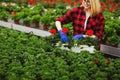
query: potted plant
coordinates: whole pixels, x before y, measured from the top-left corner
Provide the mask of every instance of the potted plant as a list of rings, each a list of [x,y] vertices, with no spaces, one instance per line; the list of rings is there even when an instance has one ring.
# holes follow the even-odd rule
[[[35,28],[39,28],[40,17],[41,17],[38,13],[37,15],[33,15],[32,18],[32,22],[34,23],[35,27]]]
[[[44,8],[42,4],[39,3],[35,5],[33,9],[34,10],[38,11],[40,15],[43,15],[44,11]]]
[[[23,25],[28,26],[26,27],[30,27],[30,26],[32,19],[32,18],[28,16],[29,17],[24,18],[23,21]]]
[[[108,37],[109,37],[116,34],[116,30],[111,27],[108,26],[110,25],[106,25],[104,31],[105,31],[103,37],[104,43],[105,41],[105,44],[108,39]]]
[[[7,7],[6,5],[5,10],[9,12],[10,13],[13,11],[14,7],[15,6],[13,6],[9,3],[7,3]]]
[[[21,7],[18,5],[14,6],[13,5],[13,10],[11,11],[16,12],[20,12],[21,11]]]
[[[44,16],[41,17],[40,21],[43,26],[43,30],[49,30],[47,29],[51,26],[49,25],[54,22],[56,18],[57,17],[55,12],[51,9],[47,11],[44,15]]]
[[[15,12],[17,13],[11,16],[14,21],[15,24],[19,24],[20,19],[22,19],[24,15],[24,13],[22,12]]]
[[[30,8],[29,12],[29,16],[33,16],[39,14],[39,11],[37,10],[32,9],[32,11]]]
[[[116,33],[119,37],[120,35],[120,19],[115,19],[114,21],[115,27],[114,25],[116,32]]]
[[[0,14],[0,20],[7,21],[9,21],[7,19],[9,18],[10,14],[6,11],[1,11]]]
[[[42,16],[40,20],[40,21],[43,26],[43,30],[48,30],[50,24],[49,17],[50,16]]]
[[[107,45],[115,47],[117,47],[120,42],[120,37],[116,35],[112,35],[114,36],[108,37],[107,43],[106,41]]]
[[[0,10],[5,10],[6,9],[7,3],[0,3]]]

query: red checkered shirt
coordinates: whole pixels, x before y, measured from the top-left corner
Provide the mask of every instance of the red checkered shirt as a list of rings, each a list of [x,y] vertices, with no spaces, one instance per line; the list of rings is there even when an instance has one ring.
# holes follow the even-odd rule
[[[56,19],[56,21],[60,21],[62,25],[65,24],[69,23],[70,22],[74,23],[73,24],[74,35],[81,34],[85,34],[87,30],[91,30],[91,28],[94,32],[94,36],[95,35],[100,39],[101,39],[104,33],[104,25],[105,21],[104,17],[102,13],[100,13],[93,17],[89,17],[87,22],[87,26],[85,30],[84,29],[84,25],[86,17],[86,14],[83,7],[75,7],[77,8],[73,8],[73,9],[69,11],[65,14],[64,15],[59,17],[59,18]]]

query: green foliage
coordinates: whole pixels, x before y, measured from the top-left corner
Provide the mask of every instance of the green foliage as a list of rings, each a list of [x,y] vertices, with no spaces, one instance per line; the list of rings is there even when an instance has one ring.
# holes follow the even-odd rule
[[[32,22],[40,22],[40,19],[41,17],[38,13],[37,15],[33,15],[32,18]]]
[[[14,21],[18,21],[24,17],[24,12],[16,12],[16,15],[11,15],[11,17]]]
[[[50,24],[50,20],[49,19],[48,20],[49,16],[45,16],[41,17],[40,23],[41,22],[43,24],[49,25]]]
[[[33,10],[37,10],[40,14],[44,13],[44,8],[42,4],[40,3],[39,3],[35,5],[33,9]]]
[[[54,8],[58,9],[62,9],[62,10],[66,9],[66,6],[67,4],[60,2],[58,3],[56,3],[56,7]]]
[[[115,59],[111,59],[104,57],[102,53],[96,51],[95,54],[91,54],[87,51],[83,51],[77,54],[71,51],[61,50],[59,47],[55,46],[57,42],[61,44],[58,34],[45,38],[35,36],[31,34],[27,34],[22,32],[14,31],[9,29],[3,28],[0,27],[0,76],[0,80],[109,80],[107,79],[115,80],[119,80],[120,78],[120,58]],[[49,8],[47,7],[50,5],[43,5],[39,4],[34,7],[34,9],[29,9],[27,5],[23,10],[15,9],[17,8],[9,6],[6,8],[1,8],[11,11],[21,11],[16,13],[16,19],[14,15],[14,20],[18,20],[22,18],[24,18],[23,20],[23,24],[27,23],[31,23],[32,20],[40,20],[42,24],[50,24],[51,28],[55,27],[55,20],[58,16],[62,15],[68,11],[66,8],[65,4],[54,5],[52,8],[56,7],[56,10],[52,9],[46,9],[49,11],[45,12],[43,11],[43,7]],[[110,13],[106,12],[104,13],[106,21],[105,28],[105,37],[108,37],[108,41],[110,45],[117,44],[118,44],[119,40],[119,38],[116,33],[120,28],[119,19],[117,19],[118,15],[115,14],[117,13]],[[71,47],[75,43],[82,45],[82,44],[91,46],[92,45],[98,46],[98,41],[95,37],[95,39],[91,38],[85,38],[74,42],[70,41],[68,47]],[[63,26],[69,28],[69,32],[71,32],[66,35],[71,35],[70,38],[71,40],[72,32],[73,32],[72,25],[71,23]],[[98,60],[98,64],[93,61],[96,59]],[[115,16],[115,19],[111,19],[111,16]],[[110,61],[110,64],[106,64],[107,61]],[[42,15],[41,18],[37,15]],[[1,13],[4,11],[0,12]]]
[[[10,16],[10,14],[6,11],[2,10],[0,13],[0,19],[3,20],[7,20]]]
[[[29,16],[39,15],[39,11],[37,10],[36,10],[33,9],[29,10],[29,14],[28,12]]]
[[[56,14],[54,10],[50,9],[48,11],[47,10],[43,16],[41,16],[41,18],[40,22],[43,24],[47,24],[47,25],[51,23],[55,22],[56,16]]]
[[[118,45],[120,42],[119,29],[120,31],[120,18],[119,20],[118,15],[114,14],[118,11],[113,12],[115,13],[110,13],[106,11],[104,13],[106,22],[105,23],[105,27],[104,31],[105,31],[103,38],[105,41],[105,44],[110,45],[108,46]],[[107,40],[105,40],[105,39],[106,39]]]
[[[94,49],[99,49],[99,45],[98,47],[99,43],[98,38],[93,38],[87,37],[79,40],[75,40],[74,43],[75,45],[76,43],[79,47],[79,45],[83,45],[94,46],[96,48]]]
[[[44,38],[32,35],[33,34],[27,34],[23,32],[14,31],[10,29],[0,27],[0,46],[1,44],[0,49],[1,53],[0,56],[0,79],[9,80],[14,80],[12,79],[19,80],[71,80],[69,79],[78,80],[104,80],[108,79],[108,75],[110,79],[116,79],[116,80],[120,78],[119,76],[120,72],[120,60],[119,58],[115,59],[106,58],[99,52],[94,53],[96,54],[91,54],[87,51],[82,51],[78,54],[75,53],[70,51],[62,50],[58,47],[53,45],[54,42],[48,41],[48,38]],[[96,59],[98,59],[98,64],[97,64],[93,61]],[[110,63],[111,64],[106,64],[106,63],[109,59]],[[52,35],[51,38],[52,40]]]
[[[115,35],[113,36],[108,37],[107,44],[113,46],[118,45],[120,42],[120,36]]]
[[[32,22],[32,18],[28,16],[29,17],[24,18],[23,20],[23,24],[31,23]]]

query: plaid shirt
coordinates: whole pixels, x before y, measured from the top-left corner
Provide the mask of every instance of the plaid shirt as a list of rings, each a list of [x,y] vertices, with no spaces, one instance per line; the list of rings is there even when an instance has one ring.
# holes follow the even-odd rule
[[[87,30],[91,30],[91,28],[94,32],[94,36],[95,35],[100,39],[102,39],[102,37],[104,33],[104,24],[105,22],[104,17],[102,13],[100,13],[93,17],[90,17],[88,18],[86,30],[84,30],[84,25],[86,17],[86,14],[83,7],[78,7],[74,8],[66,13],[65,15],[61,16],[60,17],[56,19],[56,21],[60,21],[62,25],[65,24],[70,23],[68,22],[73,22],[73,27],[74,33],[73,31],[74,35],[81,34],[85,34]]]

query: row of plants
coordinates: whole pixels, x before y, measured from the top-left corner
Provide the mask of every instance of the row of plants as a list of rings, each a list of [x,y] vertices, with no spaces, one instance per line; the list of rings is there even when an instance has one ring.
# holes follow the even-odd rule
[[[0,12],[1,17],[0,15],[0,20],[8,21],[6,20],[11,19],[17,24],[24,25],[29,23],[30,24],[37,22],[42,25],[49,25],[50,27],[50,23],[54,22],[56,18],[57,17],[62,14],[66,12],[67,11],[66,8],[66,4],[58,4],[55,9],[46,7],[47,6],[42,6],[44,5],[40,3],[35,5],[24,4],[8,3],[1,3],[0,6],[1,14]],[[20,24],[21,19],[22,21]],[[40,26],[39,24],[38,28]],[[61,10],[64,9],[66,10]]]
[[[0,52],[1,52],[0,55],[0,80],[119,80],[120,78],[120,58],[117,58],[105,57],[104,54],[98,51],[95,52],[95,54],[91,54],[87,51],[83,51],[77,54],[73,52],[64,50],[62,50],[58,47],[54,46],[52,42],[51,44],[51,41],[48,41],[48,38],[35,36],[33,34],[23,33],[25,32],[20,32],[6,28],[0,27]]]
[[[21,23],[20,22],[21,19],[22,21],[21,25],[29,24],[37,22],[40,22],[40,19],[42,15],[41,15],[44,11],[41,5],[39,5],[39,4],[33,7],[29,5],[25,4],[27,5],[20,5],[13,3],[7,3],[9,4],[5,3],[0,4],[2,5],[0,9],[1,9],[2,12],[0,14],[1,15],[0,18],[2,20],[6,20],[11,19],[17,24]],[[39,26],[40,25],[36,26],[39,27]]]

